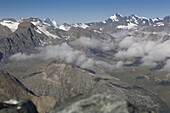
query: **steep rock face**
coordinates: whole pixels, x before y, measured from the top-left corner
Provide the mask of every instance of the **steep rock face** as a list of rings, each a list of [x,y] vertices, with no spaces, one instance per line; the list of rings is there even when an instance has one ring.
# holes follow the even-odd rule
[[[35,32],[34,28],[36,27],[30,23],[21,23],[19,26],[19,27],[16,32],[13,33],[5,37],[0,39],[0,50],[3,54],[4,61],[2,62],[7,62],[9,56],[18,52],[25,52],[34,51],[36,46],[37,47],[38,47],[40,42],[40,36],[38,36],[39,34]]]
[[[5,109],[3,110],[1,110],[4,104],[3,105],[3,101],[6,101],[12,99],[26,100],[28,99],[33,101],[33,102],[37,107],[38,112],[41,113],[46,113],[54,106],[57,101],[55,98],[46,96],[39,97],[35,96],[35,94],[31,91],[29,90],[14,77],[5,71],[0,71],[0,103],[0,113],[6,113],[4,112],[9,111],[13,113],[15,111],[16,113],[19,112],[20,110],[18,112],[17,109],[15,109],[19,106],[21,106],[22,111],[25,110],[27,111],[27,107],[29,109],[33,109],[28,107],[30,103],[31,105],[30,107],[34,104],[31,103],[26,101],[22,101],[12,100],[8,102],[16,102],[20,104],[14,105],[9,105],[9,108],[7,106],[7,110],[6,107],[7,105],[5,105]],[[23,105],[27,104],[26,105],[26,106]],[[33,112],[35,110],[34,108]],[[28,102],[28,106],[27,105]]]
[[[56,102],[58,102],[54,97],[44,96],[40,96],[42,97],[35,98],[32,100],[35,105],[36,105],[37,109],[38,112],[41,113],[47,113],[55,106]]]
[[[88,95],[86,94],[105,93],[117,95],[118,95],[129,100],[132,103],[143,108],[144,109],[163,112],[167,112],[169,109],[167,106],[161,99],[151,92],[148,91],[141,87],[135,86],[130,86],[112,77],[105,75],[100,75],[95,72],[95,71],[87,69],[83,69],[74,65],[62,62],[53,61],[46,66],[45,65],[44,71],[35,73],[30,76],[28,76],[22,81],[24,85],[34,92],[36,95],[41,96],[52,96],[56,98],[57,100],[61,100],[66,99],[72,95],[83,94]]]
[[[0,79],[1,77],[0,82],[0,101],[8,100],[9,99],[14,98],[18,98],[31,99],[32,98],[34,94],[23,85],[14,77],[9,74],[8,73],[4,71],[0,71]]]
[[[27,78],[23,81],[24,84],[31,89],[33,89],[35,93],[39,95],[43,95],[47,96],[48,95],[56,97],[57,99],[61,99],[69,96],[75,93],[89,93],[89,91],[91,91],[95,84],[93,81],[93,73],[90,73],[77,67],[73,65],[62,62],[61,63],[56,61],[55,61],[51,63],[44,68],[44,71],[39,74],[34,75]],[[29,84],[30,81],[32,81],[32,84]]]
[[[140,109],[131,104],[125,100],[121,98],[114,95],[98,94],[99,95],[95,95],[88,97],[80,97],[68,100],[62,103],[60,103],[56,104],[54,108],[49,112],[51,113],[151,113],[149,112],[143,111]]]
[[[1,38],[8,35],[12,33],[12,31],[7,27],[0,24],[0,38]]]

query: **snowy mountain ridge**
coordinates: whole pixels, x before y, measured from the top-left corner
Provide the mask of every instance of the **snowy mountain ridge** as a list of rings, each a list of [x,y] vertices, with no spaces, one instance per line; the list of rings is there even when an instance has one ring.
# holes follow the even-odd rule
[[[162,26],[165,24],[160,22],[170,21],[170,16],[167,16],[163,18],[152,18],[140,17],[136,15],[124,16],[121,15],[117,13],[111,16],[106,20],[100,22],[86,23],[68,24],[63,24],[59,25],[55,20],[49,18],[45,19],[38,19],[41,20],[41,24],[48,26],[50,26],[56,29],[60,29],[65,31],[69,31],[71,27],[78,27],[84,29],[90,28],[103,30],[104,29],[95,26],[102,26],[102,27],[106,25],[107,27],[107,25],[112,23],[114,25],[112,25],[113,27],[111,28],[124,29],[135,29],[139,26],[150,26],[154,24],[154,28],[156,26]],[[13,32],[14,32],[18,29],[18,25],[24,21],[28,19],[21,18],[19,20],[11,19],[4,19],[0,21],[0,24],[4,26],[6,26]],[[36,21],[38,20],[33,20]],[[35,23],[34,25],[36,26]],[[31,21],[33,21],[32,19]]]

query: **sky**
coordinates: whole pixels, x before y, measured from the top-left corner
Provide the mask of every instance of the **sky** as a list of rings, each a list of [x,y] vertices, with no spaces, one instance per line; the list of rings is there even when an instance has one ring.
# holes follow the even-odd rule
[[[133,14],[144,17],[150,17],[148,18],[159,17],[163,17],[169,15],[170,15],[170,0],[0,0],[0,19],[7,18],[11,18],[18,19],[21,17],[26,18],[33,17],[42,18],[40,19],[48,18],[55,19],[58,24],[67,23],[71,24],[76,23],[84,23],[100,21],[108,19],[112,14],[118,13],[124,16],[127,16]]]

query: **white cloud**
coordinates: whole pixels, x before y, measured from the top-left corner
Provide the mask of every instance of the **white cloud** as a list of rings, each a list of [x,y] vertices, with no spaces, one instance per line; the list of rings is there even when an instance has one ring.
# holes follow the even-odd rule
[[[98,49],[102,50],[103,51],[107,51],[115,49],[115,44],[114,40],[110,39],[111,38],[105,39],[100,39],[94,38],[82,37],[70,43],[73,45],[77,45],[81,46],[85,48]]]
[[[24,53],[18,53],[16,54],[11,56],[10,59],[10,60],[14,60],[18,61],[31,59],[39,57],[38,53],[36,56],[36,54],[32,54],[28,55]]]
[[[168,70],[169,72],[170,70],[170,60],[167,60],[166,62],[166,66],[165,64],[164,69]]]
[[[104,67],[110,69],[115,69],[120,68],[125,64],[130,61],[132,63],[131,61],[135,61],[134,60],[133,58],[137,57],[141,57],[141,65],[144,66],[154,66],[158,65],[158,62],[166,61],[170,56],[170,40],[163,41],[164,36],[161,37],[156,39],[156,41],[152,34],[150,36],[148,32],[145,37],[136,37],[132,36],[120,37],[120,39],[118,39],[118,34],[116,39],[107,38],[94,38],[82,37],[71,42],[69,43],[73,46],[79,46],[83,47],[87,49],[97,49],[102,51],[105,52],[112,50],[116,50],[118,52],[111,54],[113,55],[112,57],[120,58],[123,60],[126,59],[126,62],[120,61],[122,60],[119,61],[114,65],[112,65],[106,62],[94,59],[95,58],[88,58],[82,51],[73,49],[73,48],[66,43],[60,44],[62,45],[49,46],[39,49],[39,53],[37,54],[32,54],[30,55],[18,53],[10,57],[10,59],[19,61],[20,60],[25,60],[35,58],[40,58],[45,59],[54,58],[57,60],[61,60],[65,61],[69,63],[73,63],[84,68],[88,68],[93,66],[96,65],[100,67]],[[170,67],[169,61],[167,61],[165,67],[163,68],[168,69],[169,66]],[[122,36],[121,34],[120,32],[120,36]]]
[[[157,64],[157,62],[164,61],[168,58],[166,57],[170,57],[170,49],[167,48],[170,48],[170,40],[168,40],[164,42],[162,42],[163,38],[162,36],[159,40],[149,40],[153,37],[151,37],[148,35],[146,35],[150,37],[144,37],[144,38],[129,36],[131,37],[125,37],[119,44],[118,43],[119,47],[116,54],[115,53],[115,57],[124,59],[129,58],[141,57],[141,59],[142,65],[147,66],[156,66]]]
[[[42,48],[39,49],[39,53],[35,54],[32,54],[28,55],[24,53],[18,53],[14,55],[11,56],[10,59],[13,60],[19,61],[32,59],[36,58],[40,58],[46,60],[52,58],[56,58],[54,59],[59,60],[66,61],[68,63],[73,63],[83,68],[89,68],[95,65],[105,67],[103,68],[114,69],[114,66],[103,61],[92,59],[94,58],[89,58],[82,52],[78,50],[75,50],[72,48],[66,43],[62,43],[61,45],[49,46]]]

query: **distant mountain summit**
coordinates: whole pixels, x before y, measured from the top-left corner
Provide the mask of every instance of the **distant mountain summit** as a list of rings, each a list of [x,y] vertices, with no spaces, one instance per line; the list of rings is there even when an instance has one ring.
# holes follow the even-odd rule
[[[99,30],[100,31],[104,32],[109,33],[113,32],[117,30],[132,30],[143,29],[143,27],[147,27],[151,26],[157,29],[157,27],[161,27],[162,26],[167,25],[167,21],[169,24],[170,20],[170,16],[167,16],[163,18],[158,18],[160,17],[154,18],[140,17],[136,15],[133,14],[129,16],[123,16],[117,13],[111,16],[107,19],[103,21],[99,22],[95,22],[88,24],[90,28]],[[149,29],[151,29],[150,27]]]
[[[127,30],[134,29],[145,26],[151,26],[155,24],[154,28],[155,27],[158,26],[162,26],[164,22],[170,22],[170,16],[167,16],[163,18],[158,18],[160,17],[154,18],[140,17],[136,15],[133,14],[129,16],[123,16],[120,14],[116,13],[105,20],[100,22],[86,23],[69,24],[65,23],[61,25],[58,25],[56,21],[49,18],[43,20],[35,18],[31,18],[27,19],[21,18],[18,20],[13,19],[9,18],[4,19],[0,21],[0,24],[7,27],[13,32],[18,29],[18,25],[23,22],[26,21],[34,21],[34,22],[39,20],[41,23],[54,28],[60,29],[65,31],[69,31],[71,27],[77,27],[85,29],[90,28],[97,30],[106,32],[110,30],[108,29],[125,29]]]
[[[47,23],[56,28],[58,28],[58,26],[55,20],[53,20],[48,18],[43,20],[45,21],[43,22]]]
[[[144,26],[145,25],[150,25],[156,22],[162,21],[165,19],[161,18],[152,18],[140,17],[136,15],[133,14],[129,16],[123,16],[117,13],[113,15],[109,17],[110,18],[104,21],[101,21],[104,23],[111,22],[115,23],[113,22],[118,22],[123,21],[127,23],[128,22],[134,23],[135,24]]]

